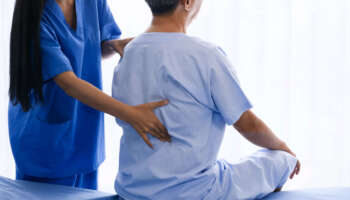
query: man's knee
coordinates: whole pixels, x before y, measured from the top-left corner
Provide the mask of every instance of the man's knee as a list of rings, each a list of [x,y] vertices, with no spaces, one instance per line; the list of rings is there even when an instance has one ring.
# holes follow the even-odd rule
[[[257,156],[258,156],[260,160],[268,166],[270,166],[276,169],[281,170],[281,173],[288,173],[289,171],[293,171],[297,162],[297,159],[292,155],[286,152],[277,150],[272,150],[264,149],[259,151],[254,155]]]
[[[292,167],[292,171],[294,169],[296,164],[297,164],[297,159],[292,155],[291,154],[284,151],[276,151],[276,152],[280,158],[281,157],[284,161],[286,165],[287,164],[291,169]]]

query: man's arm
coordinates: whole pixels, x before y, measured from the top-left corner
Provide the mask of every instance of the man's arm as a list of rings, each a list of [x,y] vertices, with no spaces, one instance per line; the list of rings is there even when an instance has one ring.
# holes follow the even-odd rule
[[[242,114],[239,120],[233,125],[236,130],[243,136],[248,140],[254,144],[261,147],[266,148],[273,150],[279,150],[287,152],[294,156],[295,155],[290,149],[285,142],[279,139],[263,121],[256,116],[253,112],[249,110]],[[294,171],[291,176],[292,179],[294,175],[299,173],[300,169],[300,163],[299,161]]]
[[[236,130],[243,136],[248,140],[254,144],[261,147],[266,148],[273,150],[277,150],[290,151],[286,144],[277,137],[265,123],[256,116],[253,112],[249,110],[242,114],[242,115],[238,121],[233,125]]]

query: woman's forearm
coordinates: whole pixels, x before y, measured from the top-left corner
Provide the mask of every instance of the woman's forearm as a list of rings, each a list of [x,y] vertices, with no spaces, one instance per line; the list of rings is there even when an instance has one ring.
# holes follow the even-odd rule
[[[121,119],[124,119],[127,114],[126,112],[128,105],[124,104],[121,102],[107,95],[97,88],[91,84],[87,82],[76,77],[76,75],[72,72],[66,72],[59,75],[55,78],[56,83],[64,90],[66,94],[93,108],[100,111],[104,112]]]
[[[234,126],[245,138],[254,144],[261,147],[266,148],[273,150],[280,150],[287,151],[288,149],[287,145],[274,134],[270,128],[251,111],[248,111],[244,113],[240,119]]]
[[[54,80],[59,87],[64,90],[66,94],[93,108],[102,112],[107,113],[124,121],[130,124],[142,138],[146,144],[153,148],[153,146],[147,135],[148,133],[162,141],[167,142],[171,142],[171,137],[166,129],[158,119],[154,113],[154,109],[165,105],[169,102],[165,101],[153,102],[136,106],[129,106],[107,95],[91,84],[78,78],[73,72],[69,71],[70,72],[65,72],[55,77]]]

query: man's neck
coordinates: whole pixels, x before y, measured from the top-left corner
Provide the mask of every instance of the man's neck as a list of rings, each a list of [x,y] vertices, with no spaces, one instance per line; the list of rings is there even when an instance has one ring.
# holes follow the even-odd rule
[[[180,16],[172,15],[170,16],[154,16],[150,27],[148,28],[146,32],[165,32],[182,33],[186,33],[186,26],[184,20],[182,20]]]

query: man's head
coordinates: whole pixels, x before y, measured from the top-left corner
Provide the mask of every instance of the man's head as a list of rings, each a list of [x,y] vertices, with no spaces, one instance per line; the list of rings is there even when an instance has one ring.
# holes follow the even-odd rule
[[[197,15],[200,9],[203,0],[146,0],[147,3],[151,9],[153,15],[156,16],[165,16],[169,15],[170,16],[174,14],[178,15],[183,17],[187,24],[191,23],[192,21]]]

